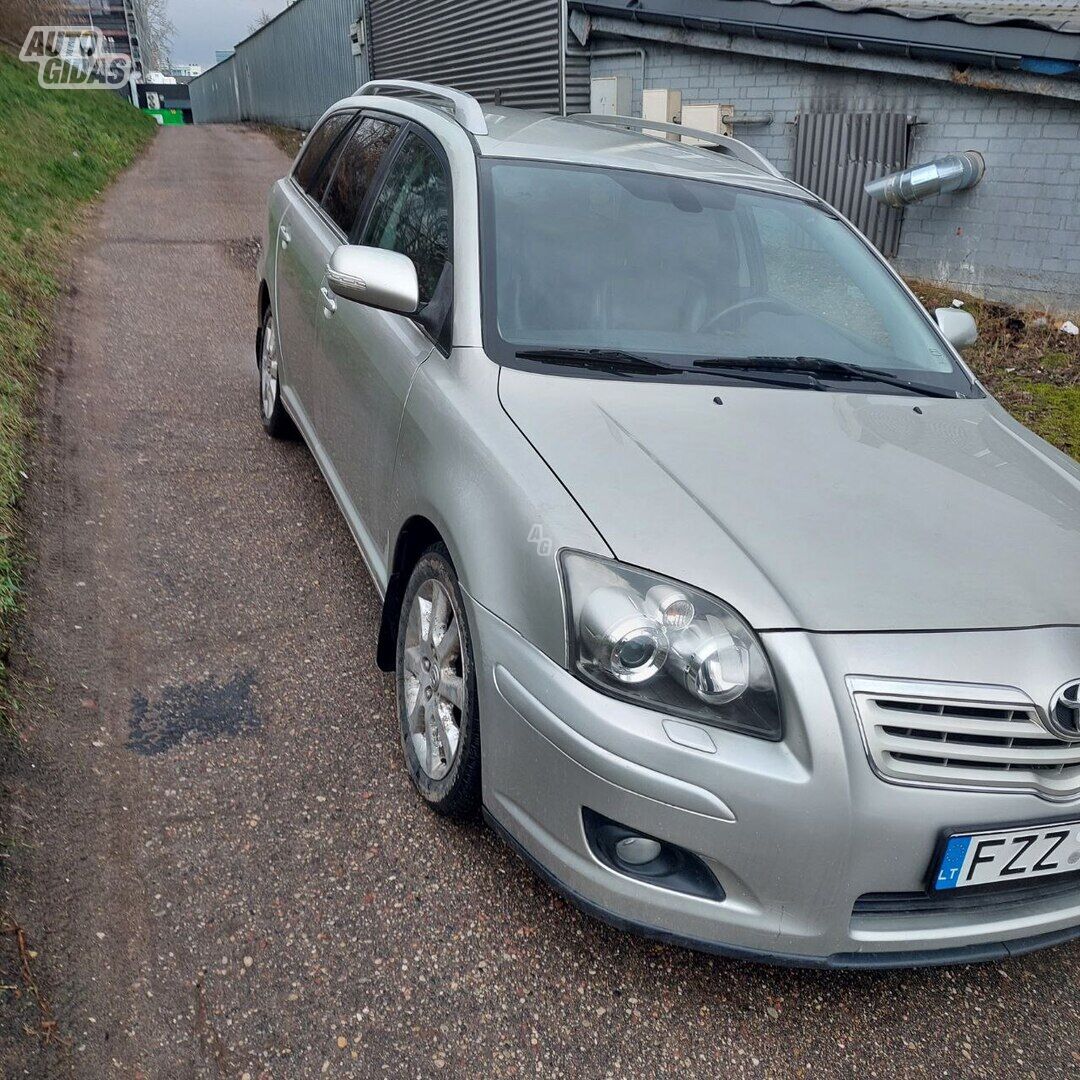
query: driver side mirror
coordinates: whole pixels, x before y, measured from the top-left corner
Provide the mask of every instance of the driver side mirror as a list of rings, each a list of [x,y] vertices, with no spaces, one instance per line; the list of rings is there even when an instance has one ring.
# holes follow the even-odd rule
[[[976,322],[970,313],[956,308],[948,307],[935,309],[935,318],[939,328],[947,340],[957,349],[962,349],[975,343],[979,337]]]
[[[405,315],[415,315],[419,306],[419,283],[415,266],[409,257],[398,252],[372,247],[352,245],[341,245],[333,253],[327,268],[327,283],[331,291],[340,298]]]

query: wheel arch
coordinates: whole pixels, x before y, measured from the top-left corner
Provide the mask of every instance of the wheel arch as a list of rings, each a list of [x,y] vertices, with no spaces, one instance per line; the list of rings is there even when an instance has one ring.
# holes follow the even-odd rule
[[[255,346],[256,366],[260,363],[262,348],[263,323],[265,315],[271,304],[269,289],[266,280],[260,281],[258,295],[258,311]]]
[[[412,570],[424,552],[437,543],[447,543],[434,523],[423,514],[414,514],[405,521],[398,533],[383,602],[376,654],[377,665],[382,671],[390,672],[395,669],[398,624],[401,604]]]

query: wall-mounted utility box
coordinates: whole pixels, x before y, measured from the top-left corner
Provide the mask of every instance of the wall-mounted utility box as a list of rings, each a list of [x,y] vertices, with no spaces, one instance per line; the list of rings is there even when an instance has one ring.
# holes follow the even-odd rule
[[[681,122],[686,126],[723,135],[732,135],[734,106],[730,104],[696,103],[683,105]],[[696,145],[703,145],[705,141],[684,135],[682,142]]]
[[[591,79],[590,112],[595,114],[628,116],[631,112],[632,82],[629,76],[617,75]]]
[[[351,23],[349,29],[351,49],[352,55],[356,56],[361,55],[365,44],[365,31],[363,19]]]
[[[682,96],[679,90],[655,88],[644,90],[642,98],[642,118],[677,124],[682,122]],[[679,141],[679,135],[672,133],[667,133],[655,130],[646,130],[646,134],[651,134],[673,141]]]

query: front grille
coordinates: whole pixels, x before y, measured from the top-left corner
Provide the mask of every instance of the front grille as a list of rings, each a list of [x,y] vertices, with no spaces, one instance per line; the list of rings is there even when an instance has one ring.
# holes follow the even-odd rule
[[[1063,742],[1040,724],[1036,707],[1015,688],[922,683],[854,678],[848,679],[870,761],[884,780],[946,787],[1032,792],[1050,799],[1065,799],[1080,793],[1080,741]]]
[[[937,893],[925,892],[868,893],[858,898],[853,906],[853,916],[882,917],[947,914],[957,912],[983,912],[988,914],[1005,909],[1058,899],[1080,901],[1080,871],[1039,879],[946,890]]]

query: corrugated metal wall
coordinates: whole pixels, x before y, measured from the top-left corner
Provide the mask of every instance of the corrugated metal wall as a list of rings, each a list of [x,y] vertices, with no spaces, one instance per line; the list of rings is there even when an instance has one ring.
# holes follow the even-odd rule
[[[810,112],[802,112],[797,118],[794,179],[823,198],[848,218],[887,256],[897,255],[903,211],[885,206],[866,195],[863,188],[865,182],[906,167],[914,117],[900,112]]]
[[[375,78],[409,78],[451,85],[489,103],[498,99],[502,105],[555,112],[559,111],[559,0],[367,0],[371,68]],[[579,53],[570,57],[566,72],[571,111],[588,106],[588,67]]]
[[[189,85],[193,116],[195,123],[237,122],[241,119],[234,61],[234,57],[218,64],[193,80]]]
[[[365,15],[368,41],[363,57],[352,56],[348,27],[360,17],[362,0],[298,0],[273,21],[237,46],[235,55],[191,82],[192,105],[195,122],[234,122],[252,119],[308,129],[329,104],[351,93],[366,80],[369,66],[375,77],[417,79],[448,84],[490,102],[498,96],[503,105],[557,112],[559,108],[559,0],[367,0]],[[589,103],[589,55],[571,38],[566,67],[568,111],[586,110]]]
[[[366,80],[366,57],[352,54],[348,27],[361,16],[361,0],[298,0],[275,19],[238,45],[234,55],[190,83],[193,114],[195,122],[228,122],[255,120],[308,129],[328,106],[351,93]]]

